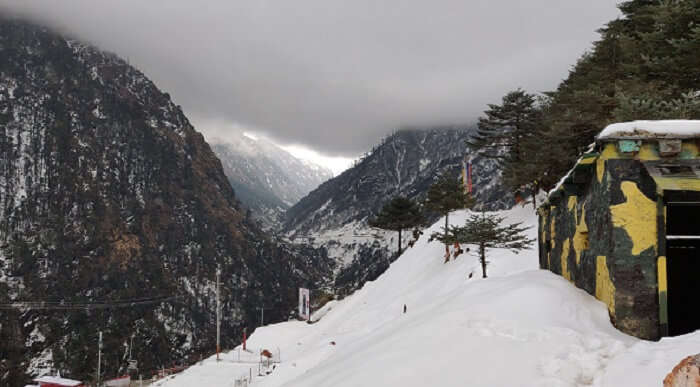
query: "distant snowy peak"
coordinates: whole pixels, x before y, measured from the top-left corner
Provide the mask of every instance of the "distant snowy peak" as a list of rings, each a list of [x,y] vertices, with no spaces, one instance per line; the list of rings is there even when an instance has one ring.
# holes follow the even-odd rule
[[[334,177],[333,171],[328,168],[315,163],[309,160],[298,159],[308,170],[313,171],[317,174],[324,177],[324,181],[328,180]]]
[[[268,140],[261,138],[255,138],[242,134],[229,136],[226,140],[216,139],[212,140],[212,148],[221,160],[224,171],[242,203],[253,211],[253,215],[268,228],[277,225],[282,212],[291,206],[322,183],[332,177],[332,172],[326,168],[297,158]]]

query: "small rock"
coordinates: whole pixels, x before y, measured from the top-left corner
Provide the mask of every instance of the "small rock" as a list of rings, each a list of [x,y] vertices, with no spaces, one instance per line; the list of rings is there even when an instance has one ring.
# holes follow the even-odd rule
[[[689,356],[684,359],[677,365],[673,369],[666,377],[663,382],[663,387],[695,387],[700,386],[700,354]]]

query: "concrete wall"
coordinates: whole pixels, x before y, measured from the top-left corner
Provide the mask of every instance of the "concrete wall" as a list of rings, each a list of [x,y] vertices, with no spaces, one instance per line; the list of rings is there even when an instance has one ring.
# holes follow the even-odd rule
[[[549,203],[540,209],[540,266],[562,276],[608,305],[613,324],[623,332],[645,339],[659,339],[660,333],[657,263],[659,238],[657,231],[660,199],[656,191],[656,184],[640,160],[639,155],[622,155],[617,152],[614,142],[605,145],[597,159],[586,173],[578,173],[577,180],[581,181],[581,175],[588,177],[585,182],[578,184],[577,195],[571,192],[550,199]]]

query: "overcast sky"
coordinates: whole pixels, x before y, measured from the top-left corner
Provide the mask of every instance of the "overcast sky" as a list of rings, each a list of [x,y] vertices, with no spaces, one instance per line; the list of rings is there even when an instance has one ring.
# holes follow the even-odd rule
[[[596,30],[619,15],[614,0],[290,0],[112,0],[0,0],[3,7],[39,18],[130,60],[182,106],[197,128],[209,137],[226,137],[227,132],[238,128],[265,135],[280,144],[309,148],[327,156],[354,157],[367,150],[385,134],[400,126],[472,122],[489,104],[499,101],[504,93],[520,86],[534,93],[554,89],[582,53],[598,38]]]

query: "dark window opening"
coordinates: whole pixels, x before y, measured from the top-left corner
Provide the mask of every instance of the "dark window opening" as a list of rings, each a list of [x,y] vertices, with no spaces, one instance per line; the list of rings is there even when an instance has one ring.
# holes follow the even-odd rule
[[[662,176],[669,177],[697,177],[697,176],[692,166],[688,165],[659,165],[658,169]]]
[[[667,203],[680,202],[693,202],[700,203],[700,191],[671,190],[663,190],[663,197]]]

